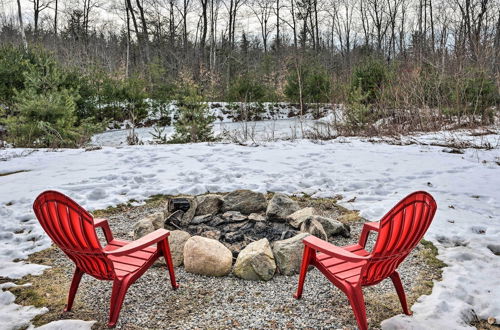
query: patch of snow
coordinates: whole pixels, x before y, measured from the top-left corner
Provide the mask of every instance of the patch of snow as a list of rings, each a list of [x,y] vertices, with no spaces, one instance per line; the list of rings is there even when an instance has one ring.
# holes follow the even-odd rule
[[[273,191],[294,194],[306,193],[318,197],[328,197],[341,193],[344,197],[342,204],[347,207],[361,210],[361,215],[372,221],[377,220],[405,195],[416,190],[427,190],[437,199],[438,211],[426,237],[439,248],[439,258],[450,266],[444,269],[442,281],[435,284],[432,294],[421,298],[413,307],[414,315],[410,317],[397,316],[384,322],[384,328],[466,328],[474,313],[483,319],[490,317],[500,318],[500,256],[494,254],[490,247],[500,244],[500,168],[495,160],[500,160],[500,150],[497,146],[490,150],[463,149],[463,154],[442,153],[443,147],[418,144],[400,146],[383,143],[373,143],[357,138],[343,138],[332,141],[316,142],[304,140],[271,142],[252,147],[229,144],[146,145],[142,146],[107,147],[87,153],[81,149],[54,151],[41,150],[31,153],[21,149],[6,150],[0,157],[8,160],[0,162],[0,173],[24,170],[28,171],[0,177],[0,263],[4,276],[32,272],[31,266],[21,263],[12,271],[2,266],[50,246],[50,241],[41,229],[31,210],[32,201],[42,190],[55,189],[67,194],[89,210],[105,208],[134,199],[140,201],[154,194],[166,194],[220,192],[246,188],[262,192]],[[20,313],[19,320],[25,320],[39,310],[12,305],[12,298],[6,297],[2,308],[12,309],[12,315]],[[427,138],[439,141],[439,134],[429,134]]]
[[[22,306],[14,303],[15,297],[10,291],[3,291],[6,289],[19,286],[10,282],[0,284],[0,321],[1,319],[0,328],[3,329],[18,329],[27,328],[31,326],[30,320],[36,316],[47,312],[48,308],[36,308],[32,306]]]
[[[298,118],[258,121],[238,122],[215,122],[213,126],[213,134],[224,142],[233,142],[233,139],[237,139],[242,142],[267,142],[281,140],[289,140],[300,139],[304,137],[305,133],[318,129],[330,123],[331,116],[328,119],[321,121],[306,119],[301,120]],[[92,136],[91,145],[104,146],[122,146],[127,144],[127,137],[130,130],[111,130]],[[154,127],[143,127],[134,129],[140,141],[145,144],[150,144],[154,143],[152,134],[154,131]],[[173,126],[164,126],[163,134],[169,139],[175,132]]]
[[[35,329],[44,330],[65,330],[69,329],[74,330],[90,330],[95,321],[68,320],[57,320],[59,321],[54,321],[40,327],[35,328]]]

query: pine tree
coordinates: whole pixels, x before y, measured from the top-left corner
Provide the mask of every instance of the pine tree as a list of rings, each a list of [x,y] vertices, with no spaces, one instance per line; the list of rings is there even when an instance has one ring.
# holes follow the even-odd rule
[[[188,79],[184,79],[179,89],[181,92],[178,96],[177,107],[178,105],[178,118],[174,125],[175,129],[175,133],[169,142],[172,143],[193,143],[207,141],[212,141],[215,139],[212,131],[212,125],[215,118],[214,116],[210,114],[207,104],[203,102],[203,97],[200,95],[198,86]]]
[[[76,110],[76,102],[79,96],[72,90],[62,87],[65,75],[59,71],[52,59],[45,58],[37,64],[29,64],[29,69],[25,73],[25,89],[15,94],[13,112],[5,121],[8,134],[8,140],[18,147],[76,147],[76,141],[80,139],[79,131],[75,126],[77,119],[75,114]]]

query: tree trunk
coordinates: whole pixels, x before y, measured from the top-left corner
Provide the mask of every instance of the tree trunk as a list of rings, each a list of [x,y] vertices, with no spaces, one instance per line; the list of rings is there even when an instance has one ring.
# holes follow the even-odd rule
[[[38,26],[40,10],[40,5],[39,1],[41,0],[33,0],[34,18],[34,34],[36,38],[38,34]]]
[[[278,0],[276,0],[276,50],[279,51],[280,47],[280,1]]]
[[[136,2],[139,12],[142,27],[143,41],[145,49],[145,54],[146,62],[149,62],[150,58],[149,43],[149,38],[146,19],[145,18],[144,11],[140,0],[136,0]]]
[[[55,0],[54,17],[54,33],[57,37],[58,31],[58,0]]]
[[[21,37],[24,49],[27,50],[28,48],[28,44],[27,42],[25,33],[24,28],[22,16],[22,10],[20,0],[17,0],[18,13],[18,17],[20,28]]]
[[[130,43],[131,39],[130,30],[130,15],[129,8],[127,4],[127,1],[125,1],[126,17],[127,37],[126,50],[126,54],[125,73],[125,77],[128,78],[129,76],[129,71],[130,53]]]

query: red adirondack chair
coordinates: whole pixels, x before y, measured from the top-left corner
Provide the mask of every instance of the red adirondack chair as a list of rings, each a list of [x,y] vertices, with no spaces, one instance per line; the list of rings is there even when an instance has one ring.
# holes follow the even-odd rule
[[[161,256],[165,258],[168,268],[171,284],[174,289],[178,288],[175,277],[168,241],[169,231],[163,229],[159,229],[133,242],[115,239],[112,234],[107,219],[94,219],[92,215],[67,196],[55,191],[45,191],[36,198],[33,207],[35,213],[42,227],[50,237],[76,265],[68,296],[68,300],[65,311],[70,311],[82,276],[85,273],[101,280],[112,280],[113,282],[108,326],[112,328],[116,325],[124,298],[128,288]],[[96,228],[102,228],[107,244],[103,248],[96,233]]]
[[[359,329],[365,330],[368,326],[362,287],[377,284],[389,276],[395,287],[405,314],[411,315],[407,305],[405,293],[399,275],[396,270],[399,265],[420,241],[428,228],[434,216],[437,206],[432,196],[426,192],[418,191],[407,196],[385,215],[380,222],[365,223],[358,244],[342,247],[335,246],[314,236],[308,236],[303,241],[305,246],[300,273],[298,288],[294,297],[300,300],[303,290],[304,281],[309,265],[315,266],[336,286],[344,292],[348,298],[355,315]],[[378,233],[377,240],[371,252],[364,250],[370,230]]]

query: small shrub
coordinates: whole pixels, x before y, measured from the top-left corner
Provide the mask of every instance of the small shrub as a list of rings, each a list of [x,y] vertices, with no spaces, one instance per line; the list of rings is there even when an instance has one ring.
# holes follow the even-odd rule
[[[303,102],[310,103],[324,103],[329,101],[331,85],[330,84],[330,80],[326,70],[320,67],[313,67],[303,66],[300,70],[300,75],[302,87],[302,96]],[[288,99],[293,102],[300,102],[300,88],[299,77],[296,70],[292,69],[288,75],[284,91],[285,94]]]
[[[10,108],[15,101],[16,91],[21,91],[25,89],[26,77],[25,72],[32,70],[46,62],[50,55],[46,52],[35,49],[30,49],[26,51],[20,48],[8,45],[0,47],[0,104],[3,104]]]
[[[28,64],[24,73],[24,89],[15,93],[13,109],[5,121],[8,141],[19,147],[76,147],[81,139],[81,133],[75,125],[77,119],[75,114],[77,101],[80,96],[71,89],[63,87],[65,76],[56,65],[55,61],[47,57],[36,64]]]
[[[352,91],[349,97],[349,101],[346,110],[346,124],[352,129],[358,129],[363,128],[366,124],[372,120],[371,105],[367,104],[366,100],[368,97],[368,93],[363,93],[362,89],[359,87]]]
[[[169,142],[172,143],[191,143],[207,141],[213,141],[214,139],[212,129],[212,124],[215,118],[210,113],[207,104],[203,101],[203,97],[200,95],[198,86],[188,79],[184,79],[179,89],[181,92],[178,96],[178,120],[174,123],[175,133]]]
[[[363,103],[368,104],[373,104],[377,102],[382,91],[383,86],[387,82],[389,74],[387,67],[383,62],[376,60],[369,60],[369,61],[357,67],[354,71],[352,77],[351,90],[353,91],[359,89],[362,94],[365,95]]]
[[[8,136],[8,141],[12,143],[17,147],[76,147],[80,138],[78,130],[75,126],[76,120],[75,111],[76,105],[75,100],[75,96],[70,90],[53,91],[42,94],[38,94],[33,90],[29,90],[24,92],[18,96],[18,103],[16,103],[16,114],[7,118],[5,122],[7,127]]]
[[[265,86],[256,79],[255,80],[252,76],[246,75],[241,76],[232,83],[230,87],[228,96],[231,101],[244,102],[256,102],[262,101],[266,95],[266,90]]]
[[[483,123],[488,123],[493,121],[493,108],[498,104],[499,100],[498,90],[495,84],[495,81],[489,77],[483,71],[471,71],[463,81],[463,91],[461,94],[462,100],[461,100],[465,107],[466,111],[473,119],[477,116],[480,116]]]

